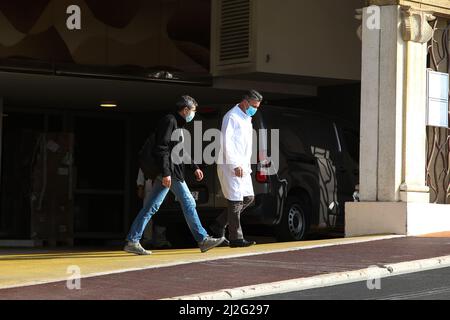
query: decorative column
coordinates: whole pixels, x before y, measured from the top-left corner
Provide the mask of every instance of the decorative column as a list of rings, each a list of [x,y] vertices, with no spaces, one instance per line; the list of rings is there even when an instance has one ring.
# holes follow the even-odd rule
[[[429,23],[436,18],[433,15],[426,12],[416,10],[410,9],[402,9],[401,27],[402,31],[402,37],[406,44],[406,54],[404,82],[405,86],[404,95],[405,99],[404,103],[405,117],[404,121],[403,154],[403,164],[402,183],[400,187],[400,200],[406,202],[422,202],[429,203],[430,200],[429,189],[426,185],[426,167],[427,163],[426,144],[426,107],[427,75],[426,71],[427,67],[427,46],[433,35],[433,30]]]

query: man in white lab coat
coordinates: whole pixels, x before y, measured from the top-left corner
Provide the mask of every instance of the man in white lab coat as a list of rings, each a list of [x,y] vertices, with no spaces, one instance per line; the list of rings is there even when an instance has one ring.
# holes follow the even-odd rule
[[[227,113],[224,117],[222,125],[222,147],[221,158],[218,162],[218,174],[223,194],[228,201],[228,210],[222,214],[211,227],[212,231],[219,236],[224,236],[226,227],[228,226],[230,247],[246,247],[254,245],[256,243],[245,240],[240,221],[241,214],[254,200],[254,193],[251,174],[251,162],[253,142],[253,131],[252,118],[256,113],[263,99],[262,95],[255,90],[251,90],[244,97],[242,101]]]

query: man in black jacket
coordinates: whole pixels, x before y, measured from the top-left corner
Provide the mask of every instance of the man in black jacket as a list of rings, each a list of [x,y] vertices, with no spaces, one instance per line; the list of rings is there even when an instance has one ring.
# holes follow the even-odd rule
[[[169,191],[172,191],[182,206],[183,213],[190,229],[202,252],[205,252],[221,244],[226,239],[222,238],[213,238],[208,235],[201,223],[196,210],[196,204],[185,181],[184,174],[184,163],[173,162],[172,151],[179,142],[172,141],[172,135],[175,130],[183,128],[187,123],[193,121],[198,103],[191,97],[187,96],[183,96],[177,104],[177,112],[165,116],[159,123],[156,133],[154,155],[159,166],[160,176],[156,179],[151,193],[147,202],[136,218],[127,237],[128,242],[124,249],[127,252],[140,255],[148,255],[152,253],[147,251],[141,246],[140,241],[146,226],[152,217],[159,209]],[[203,173],[196,164],[192,164],[197,181],[203,181]]]

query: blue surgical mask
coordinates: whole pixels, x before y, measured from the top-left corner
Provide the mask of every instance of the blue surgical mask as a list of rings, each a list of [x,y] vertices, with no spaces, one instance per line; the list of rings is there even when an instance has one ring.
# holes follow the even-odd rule
[[[185,119],[187,123],[191,122],[194,118],[195,116],[195,112],[191,112],[186,118],[187,119]]]
[[[252,117],[257,113],[258,109],[250,105],[248,109],[246,110],[246,114],[251,117]]]

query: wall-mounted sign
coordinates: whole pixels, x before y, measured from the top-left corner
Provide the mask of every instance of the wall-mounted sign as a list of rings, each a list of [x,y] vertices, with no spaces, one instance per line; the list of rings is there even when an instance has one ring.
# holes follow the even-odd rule
[[[449,124],[449,75],[445,73],[436,72],[428,69],[427,76],[427,125],[431,126],[442,127],[448,128]]]

